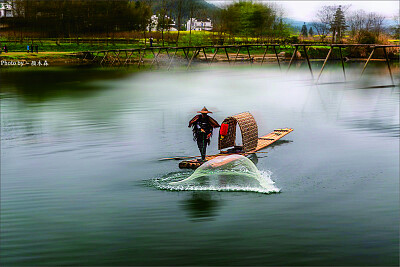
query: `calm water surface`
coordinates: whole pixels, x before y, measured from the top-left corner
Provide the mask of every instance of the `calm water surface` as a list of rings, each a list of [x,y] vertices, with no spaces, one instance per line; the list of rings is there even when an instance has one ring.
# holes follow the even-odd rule
[[[90,69],[0,70],[1,103],[1,261],[3,265],[301,265],[399,265],[399,87],[369,88],[364,87],[391,83],[386,69],[377,67],[358,82],[332,83],[343,80],[342,72],[327,68],[322,77],[321,85],[314,85],[308,72],[302,70],[281,74],[275,69],[250,68],[198,70],[188,72],[153,72],[131,73],[124,70],[98,70]],[[180,172],[177,161],[158,161],[162,157],[196,155],[198,151],[187,123],[203,105],[215,112],[212,116],[220,122],[226,117],[244,111],[250,111],[258,122],[260,135],[277,128],[290,127],[295,130],[276,146],[266,149],[268,154],[259,154],[257,168],[271,173],[271,178],[282,191],[278,194],[263,194],[247,192],[187,191],[163,191],[152,186],[152,180]],[[347,73],[349,81],[355,79],[360,70],[359,65]],[[217,152],[216,133],[207,152]],[[396,72],[395,83],[400,82]]]

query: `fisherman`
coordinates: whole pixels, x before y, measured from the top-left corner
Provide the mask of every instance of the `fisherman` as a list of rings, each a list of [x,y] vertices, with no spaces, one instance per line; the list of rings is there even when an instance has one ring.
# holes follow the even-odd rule
[[[216,120],[206,114],[212,113],[210,110],[209,112],[205,106],[202,110],[197,112],[201,114],[196,116],[191,119],[188,127],[193,127],[193,139],[196,141],[202,157],[201,161],[205,162],[206,151],[206,147],[210,144],[210,140],[214,129],[220,127],[220,126]]]

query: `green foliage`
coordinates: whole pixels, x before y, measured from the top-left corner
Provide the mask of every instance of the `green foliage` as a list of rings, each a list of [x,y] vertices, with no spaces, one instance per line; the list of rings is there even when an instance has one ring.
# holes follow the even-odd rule
[[[292,36],[285,38],[284,42],[287,43],[292,44],[296,44],[300,42],[298,36]]]
[[[187,34],[182,35],[182,36],[180,39],[180,45],[189,45],[189,43],[194,46],[199,45],[212,45],[210,37],[206,34],[202,32],[192,32],[192,34],[191,35]]]
[[[308,37],[308,30],[306,25],[304,21],[304,23],[302,27],[301,32],[302,36],[307,37]]]
[[[286,28],[288,28],[286,24],[283,23],[281,19],[277,17],[275,10],[268,6],[263,4],[250,2],[240,1],[242,2],[236,2],[230,5],[221,11],[221,25],[222,30],[231,34],[254,37],[269,36],[276,36],[281,32],[283,34],[287,34]]]
[[[364,30],[360,32],[360,43],[367,44],[373,44],[378,43],[377,36],[371,32],[369,31],[364,31]]]
[[[339,6],[336,10],[335,15],[334,13],[334,18],[331,24],[331,29],[333,33],[333,35],[337,34],[337,38],[340,39],[343,37],[343,34],[347,27],[344,13],[340,5]]]
[[[166,13],[172,17],[176,18],[180,15],[184,20],[188,20],[193,12],[195,17],[200,17],[211,14],[219,9],[217,7],[209,3],[204,0],[151,0],[152,8],[152,12],[155,14],[165,13],[165,9],[167,12]]]
[[[312,27],[310,27],[309,30],[309,34],[312,38],[314,36],[314,32]]]
[[[114,1],[109,0],[77,1],[73,0],[53,1],[39,0],[35,1],[27,0],[15,0],[14,4],[17,15],[9,21],[10,26],[17,30],[37,32],[41,33],[44,37],[68,37],[79,34],[84,33],[114,32],[124,30],[144,30],[147,25],[151,15],[151,10],[149,5],[144,2],[124,0]]]

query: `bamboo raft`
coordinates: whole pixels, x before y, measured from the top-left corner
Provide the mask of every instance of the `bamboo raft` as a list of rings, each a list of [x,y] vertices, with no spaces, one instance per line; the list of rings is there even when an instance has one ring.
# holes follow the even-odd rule
[[[269,146],[293,131],[291,128],[275,129],[273,132],[258,138],[258,128],[254,118],[249,112],[244,112],[227,118],[222,122],[229,125],[227,134],[223,136],[219,135],[219,142],[218,146],[220,153],[213,155],[207,155],[205,160],[208,161],[220,156],[236,154],[247,156],[255,153]],[[236,125],[239,125],[242,135],[243,146],[239,152],[232,152],[229,149],[224,151],[222,149],[230,147],[235,147],[236,131]],[[179,168],[196,169],[205,162],[200,162],[196,159],[191,160],[185,160],[179,163]]]
[[[248,152],[229,153],[228,151],[222,151],[218,154],[212,155],[207,155],[206,157],[206,161],[212,160],[213,159],[219,156],[224,156],[228,155],[237,154],[245,156],[248,156],[257,152],[269,146],[275,142],[288,134],[294,130],[290,128],[285,128],[283,129],[277,129],[270,133],[264,136],[258,138],[258,143],[256,149],[253,150]],[[184,169],[184,168],[189,169],[196,169],[204,163],[205,162],[200,162],[195,159],[191,159],[193,160],[186,160],[179,163],[179,168]]]

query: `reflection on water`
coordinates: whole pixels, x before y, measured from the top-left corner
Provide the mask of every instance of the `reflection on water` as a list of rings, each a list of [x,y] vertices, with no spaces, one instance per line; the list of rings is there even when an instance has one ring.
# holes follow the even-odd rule
[[[362,79],[357,80],[363,64],[345,69],[349,83],[335,83],[344,79],[341,69],[329,66],[324,70],[319,86],[312,81],[306,65],[300,70],[291,69],[288,74],[280,73],[277,66],[201,69],[185,72],[152,72],[134,73],[124,70],[86,69],[0,70],[1,102],[1,230],[0,256],[4,265],[230,265],[383,265],[399,265],[399,220],[399,87],[369,88],[391,83],[386,66],[377,64],[368,67]],[[189,177],[193,172],[178,170],[178,161],[158,161],[165,157],[198,155],[198,149],[186,124],[203,105],[214,111],[213,117],[219,122],[230,115],[249,110],[257,120],[260,136],[276,128],[295,128],[291,134],[253,159],[260,171],[270,173],[272,180],[283,193],[270,195],[244,192],[165,191],[146,185],[156,177],[170,178],[172,172],[178,178]],[[207,152],[217,153],[217,132]],[[399,69],[397,65],[393,68],[395,83],[399,83]]]
[[[210,192],[202,191],[199,191],[191,193],[190,197],[186,199],[181,201],[182,207],[188,211],[188,215],[195,221],[201,221],[213,219],[213,217],[217,216],[217,212],[220,207],[223,203],[223,200],[214,198]]]

